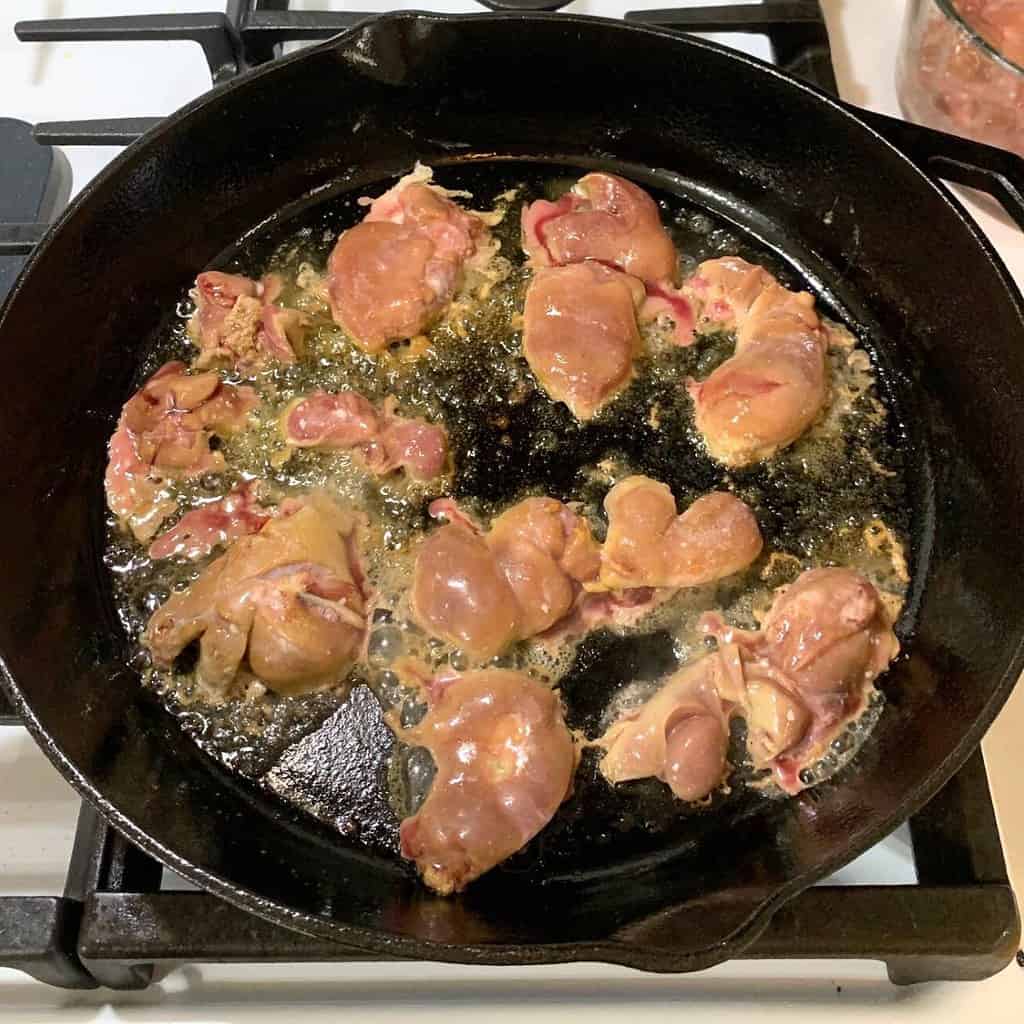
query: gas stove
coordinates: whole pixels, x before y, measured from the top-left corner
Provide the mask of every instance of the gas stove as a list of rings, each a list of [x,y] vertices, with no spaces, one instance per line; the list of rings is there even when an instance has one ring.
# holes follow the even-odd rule
[[[379,964],[349,950],[272,926],[189,886],[123,839],[65,787],[5,706],[0,706],[0,759],[7,767],[0,775],[0,967],[16,968],[42,982],[65,989],[144,989],[156,980],[188,976],[176,966],[202,964],[324,964],[358,987]],[[230,0],[223,11],[203,10],[213,4],[124,1],[122,15],[110,16],[111,3],[70,2],[22,4],[40,14],[75,16],[19,22],[14,30],[24,43],[76,43],[34,50],[31,79],[47,83],[11,118],[0,118],[0,299],[32,247],[67,202],[115,153],[192,97],[300,45],[325,38],[396,4]],[[891,837],[835,876],[786,905],[746,955],[749,961],[827,959],[826,975],[845,978],[849,960],[882,961],[894,983],[985,978],[1001,970],[1012,954],[1019,928],[983,761],[979,752],[927,808]],[[445,13],[524,9],[611,16],[705,35],[776,63],[828,91],[839,91],[828,31],[818,0],[766,0],[762,3],[677,4],[663,10],[643,9],[641,0],[485,0],[412,5]],[[624,978],[622,969],[581,966],[554,969],[560,978]],[[435,988],[451,967],[415,964]],[[13,49],[7,40],[0,42],[0,96],[5,96],[3,64]],[[465,970],[463,977],[495,978],[478,968]],[[0,1017],[6,1000],[0,971]]]

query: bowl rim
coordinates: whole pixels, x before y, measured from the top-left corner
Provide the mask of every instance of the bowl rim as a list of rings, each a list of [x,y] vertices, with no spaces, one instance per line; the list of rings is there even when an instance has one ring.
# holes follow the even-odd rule
[[[956,0],[934,0],[937,7],[948,19],[955,23],[976,47],[1013,74],[1024,77],[1024,67],[1003,54],[998,48],[981,34],[960,11],[956,5]]]

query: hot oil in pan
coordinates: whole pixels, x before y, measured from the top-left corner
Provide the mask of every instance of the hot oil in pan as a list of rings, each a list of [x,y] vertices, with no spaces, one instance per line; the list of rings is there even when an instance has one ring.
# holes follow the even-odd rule
[[[397,654],[414,654],[435,667],[465,667],[461,654],[410,627],[405,599],[413,544],[429,524],[426,508],[432,498],[448,493],[484,521],[529,493],[581,502],[598,536],[604,535],[601,502],[612,482],[633,471],[667,482],[682,507],[714,487],[734,490],[755,509],[765,538],[765,554],[744,575],[679,595],[627,635],[599,631],[555,657],[523,644],[500,660],[560,686],[570,725],[593,738],[626,704],[638,702],[678,663],[705,651],[693,627],[701,611],[718,607],[738,625],[753,626],[776,588],[812,565],[847,564],[866,572],[897,609],[908,583],[901,558],[911,514],[899,448],[900,423],[886,407],[870,360],[843,331],[831,353],[834,386],[831,413],[793,448],[764,465],[730,474],[702,452],[683,380],[704,377],[732,352],[731,336],[702,338],[690,349],[673,348],[653,333],[633,385],[585,426],[538,388],[522,356],[518,315],[529,278],[518,243],[521,203],[562,192],[583,172],[568,168],[553,179],[551,166],[500,163],[448,167],[437,175],[441,185],[473,191],[475,208],[507,211],[493,234],[502,241],[486,300],[458,302],[455,316],[431,331],[429,346],[403,344],[374,360],[347,342],[318,297],[319,278],[338,233],[364,214],[352,195],[341,196],[252,239],[217,264],[256,277],[269,270],[281,271],[292,285],[284,297],[314,318],[308,356],[297,366],[267,370],[253,381],[264,401],[254,428],[224,444],[229,473],[181,488],[181,506],[223,493],[243,475],[266,479],[279,496],[321,486],[366,509],[372,524],[368,573],[385,598],[375,617],[368,664],[332,690],[297,698],[240,697],[218,705],[206,700],[186,671],[171,677],[146,671],[148,683],[205,751],[357,842],[380,852],[396,850],[398,817],[414,809],[429,786],[431,761],[422,751],[393,750],[380,707],[401,707],[407,720],[423,712],[390,669]],[[299,451],[285,461],[276,419],[288,401],[315,388],[357,390],[375,400],[395,394],[404,411],[444,422],[451,437],[455,469],[453,478],[427,488],[369,478],[346,455]],[[695,836],[719,815],[683,805],[655,780],[610,788],[597,773],[595,751],[585,752],[573,796],[545,832],[503,870],[527,874],[587,870],[625,856],[653,853]],[[134,636],[170,591],[188,584],[207,563],[150,563],[139,547],[111,529],[108,554],[122,620]],[[791,288],[801,284],[787,267],[728,223],[673,196],[656,194],[688,273],[703,259],[734,253],[766,266]],[[710,802],[734,821],[763,800],[761,793],[735,783],[749,773],[736,742],[733,787]],[[166,359],[193,357],[183,331],[186,303],[175,327],[159,338],[139,374],[139,383]],[[836,764],[846,761],[861,736],[843,737],[832,755]]]

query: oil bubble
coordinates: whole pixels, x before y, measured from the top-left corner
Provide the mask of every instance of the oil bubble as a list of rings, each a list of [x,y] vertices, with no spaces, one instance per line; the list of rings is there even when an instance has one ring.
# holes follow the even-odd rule
[[[383,626],[372,631],[368,644],[367,657],[370,664],[375,667],[382,667],[390,664],[404,652],[404,644],[401,632],[396,626]]]

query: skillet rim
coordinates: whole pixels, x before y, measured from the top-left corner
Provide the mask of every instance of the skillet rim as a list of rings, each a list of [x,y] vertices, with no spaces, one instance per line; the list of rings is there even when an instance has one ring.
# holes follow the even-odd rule
[[[789,899],[860,855],[926,804],[969,758],[1010,694],[1024,666],[1024,636],[1022,632],[1005,671],[982,710],[951,753],[925,777],[898,810],[851,837],[842,851],[771,890],[750,893],[750,912],[728,935],[713,937],[705,947],[680,952],[661,946],[641,946],[613,938],[548,944],[454,944],[346,924],[298,910],[260,895],[182,857],[147,833],[124,814],[82,774],[40,724],[0,651],[0,684],[32,737],[66,780],[131,842],[194,884],[248,912],[295,931],[384,956],[466,963],[516,965],[595,960],[652,971],[692,971],[712,966],[738,954],[761,934],[776,911]],[[620,20],[582,15],[536,12],[448,14],[410,10],[371,16],[326,41],[269,62],[209,90],[170,115],[119,154],[74,197],[29,256],[11,292],[0,306],[0,340],[6,319],[23,286],[66,223],[130,163],[143,157],[150,143],[177,129],[194,113],[259,79],[315,54],[339,49],[374,24],[412,22],[456,23],[473,20],[489,23],[549,21],[649,35],[695,51],[709,51],[776,78],[784,87],[796,88],[849,120],[912,170],[921,187],[930,189],[966,229],[1001,282],[1024,331],[1024,296],[999,254],[951,190],[860,117],[858,108],[770,64],[711,41],[668,30]]]

